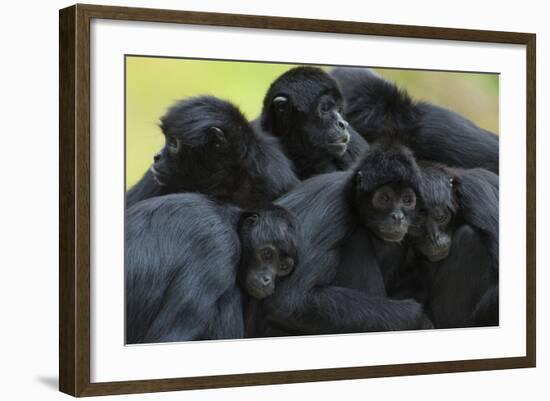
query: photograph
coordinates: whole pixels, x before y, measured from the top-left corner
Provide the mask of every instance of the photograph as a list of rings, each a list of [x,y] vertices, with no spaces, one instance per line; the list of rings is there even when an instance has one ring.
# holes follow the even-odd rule
[[[59,11],[59,96],[59,390],[74,397],[206,389],[526,368],[536,367],[536,35],[532,33],[313,18],[76,4]]]
[[[548,57],[539,50],[550,42],[550,26],[543,2],[481,2],[443,6],[436,0],[381,2],[372,5],[350,0],[336,2],[217,0],[103,0],[90,4],[33,0],[5,3],[2,30],[3,155],[2,260],[2,370],[1,400],[55,401],[98,396],[102,400],[206,401],[399,400],[413,401],[546,400],[549,392],[550,348],[540,342],[550,333],[550,294],[544,290],[544,266],[550,263],[550,247],[544,247],[545,228],[550,224],[549,202],[550,136],[536,133],[550,131]]]
[[[125,345],[350,334],[395,331],[480,328],[499,326],[499,193],[500,73],[419,69],[361,65],[329,65],[124,54],[124,325]]]

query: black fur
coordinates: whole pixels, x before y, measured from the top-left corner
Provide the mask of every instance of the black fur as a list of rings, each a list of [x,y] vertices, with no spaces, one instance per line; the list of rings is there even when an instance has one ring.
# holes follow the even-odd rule
[[[455,186],[455,196],[459,205],[461,219],[467,224],[474,228],[479,234],[489,252],[490,256],[493,273],[498,277],[499,264],[499,177],[489,171],[480,168],[467,170],[459,169],[453,169]]]
[[[451,251],[449,257],[439,262],[431,262],[424,259],[414,258],[416,269],[414,279],[414,294],[417,299],[424,304],[428,315],[434,324],[435,328],[447,328],[493,326],[499,324],[498,295],[498,283],[491,268],[491,262],[489,254],[478,233],[470,225],[461,225],[454,231]],[[411,291],[412,286],[410,281],[407,285]]]
[[[253,130],[239,110],[230,103],[210,96],[203,96],[186,99],[177,103],[162,118],[161,128],[166,139],[165,145],[157,155],[151,169],[147,171],[141,180],[127,192],[126,203],[130,206],[141,200],[156,196],[181,192],[200,192],[225,202],[230,202],[246,208],[252,208],[274,199],[291,189],[298,181],[291,163],[285,155],[277,139],[265,136]]]
[[[492,269],[496,277],[498,277],[499,258],[499,176],[489,171],[481,168],[466,169],[452,168],[432,163],[421,163],[422,169],[422,185],[420,197],[426,209],[443,205],[453,211],[455,227],[465,224],[470,226],[477,232],[490,255]]]
[[[276,202],[295,213],[307,235],[300,251],[300,268],[280,286],[274,296],[265,300],[264,305],[269,322],[289,334],[312,334],[414,329],[424,327],[422,306],[412,300],[393,300],[386,297],[380,262],[369,245],[373,235],[360,224],[357,209],[365,206],[356,202],[363,197],[356,195],[362,189],[355,186],[356,170],[320,175],[306,181]],[[372,157],[383,157],[375,150],[371,149]],[[367,155],[364,160],[365,166],[369,165],[371,159]],[[407,160],[407,153],[403,152],[403,160]],[[366,187],[370,187],[369,182],[365,182]],[[395,172],[402,167],[398,166]]]
[[[141,201],[126,211],[125,259],[126,327],[126,342],[131,344],[213,339],[240,338],[245,337],[245,320],[252,320],[254,316],[242,316],[249,299],[238,284],[249,269],[247,262],[242,256],[253,247],[266,242],[275,244],[286,253],[294,255],[300,244],[300,232],[295,218],[279,206],[269,206],[254,213],[254,222],[252,226],[247,221],[253,215],[230,205],[220,205],[199,194],[173,194]]]
[[[477,126],[471,121],[452,111],[426,102],[414,102],[407,93],[366,68],[340,68],[332,69],[331,75],[339,84],[345,99],[345,113],[350,124],[371,144],[380,139],[390,137],[395,138],[412,149],[418,159],[440,162],[452,166],[466,168],[481,167],[498,174],[499,170],[499,140],[498,136]]]
[[[371,147],[356,170],[354,174],[362,173],[362,178],[359,185],[356,181],[355,198],[355,212],[362,224],[356,227],[354,233],[346,245],[339,271],[337,277],[337,282],[345,286],[366,290],[369,294],[387,296],[386,288],[390,285],[398,273],[399,268],[406,263],[409,251],[409,245],[406,241],[398,242],[390,242],[380,239],[369,223],[368,219],[364,217],[372,207],[370,203],[370,194],[379,187],[392,183],[397,183],[411,188],[417,193],[421,191],[422,179],[421,172],[410,150],[394,142],[381,141]]]
[[[400,279],[389,294],[399,297],[412,295],[425,304],[429,314],[437,328],[498,325],[499,317],[498,303],[499,235],[498,213],[499,191],[498,175],[482,169],[456,169],[426,162],[422,166],[423,178],[419,213],[427,213],[434,208],[446,208],[452,212],[453,217],[446,230],[452,241],[449,256],[439,261],[428,261],[419,250],[418,244],[428,240],[421,230],[409,232],[410,240],[414,250]]]
[[[382,141],[371,147],[370,151],[366,152],[360,162],[356,171],[361,173],[363,179],[360,185],[360,193],[367,194],[379,187],[386,184],[393,183],[401,183],[409,186],[418,192],[421,182],[421,175],[420,170],[412,153],[409,149],[394,142]]]
[[[317,174],[345,170],[353,164],[368,147],[367,142],[350,127],[341,114],[342,96],[336,82],[323,70],[313,67],[298,67],[286,72],[273,82],[264,99],[262,115],[255,124],[264,131],[280,139],[285,151],[296,167],[298,175],[302,180]],[[350,139],[342,154],[329,144],[343,136]],[[286,98],[285,106],[277,106],[273,99]],[[330,105],[325,113],[320,111],[321,101]]]

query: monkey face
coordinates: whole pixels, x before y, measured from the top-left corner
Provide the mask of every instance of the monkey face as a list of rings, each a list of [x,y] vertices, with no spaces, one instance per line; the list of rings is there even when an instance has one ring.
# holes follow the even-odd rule
[[[280,277],[284,277],[288,275],[293,271],[295,262],[291,256],[287,255],[280,249],[273,244],[267,243],[259,247],[254,248],[252,256],[249,260],[246,274],[244,282],[246,292],[253,297],[258,299],[262,299],[272,294],[275,290],[276,279]]]
[[[300,235],[296,219],[284,208],[277,206],[271,206],[253,213],[246,213],[242,219],[239,232],[242,250],[240,277],[241,284],[249,295],[257,299],[262,299],[274,293],[278,280],[291,274],[298,263],[298,251]]]
[[[312,135],[318,133],[314,138],[320,147],[323,147],[329,155],[336,156],[342,156],[346,151],[351,137],[348,130],[349,124],[342,116],[342,101],[339,96],[332,94],[325,94],[320,97],[316,103],[315,108],[309,114],[314,117],[310,123]]]
[[[360,214],[364,223],[376,236],[385,241],[392,242],[400,242],[407,233],[410,223],[410,215],[414,209],[416,204],[416,194],[411,188],[400,183],[394,183],[381,186],[365,197],[363,202],[360,203]]]
[[[451,249],[453,225],[452,226],[453,217],[452,213],[447,207],[435,207],[428,209],[421,209],[415,212],[411,229],[409,232],[411,239],[416,249],[430,261],[435,262],[445,259],[449,254]]]
[[[262,125],[265,130],[283,139],[285,143],[293,149],[299,150],[316,159],[324,160],[342,156],[347,151],[351,136],[349,130],[349,124],[343,116],[343,98],[337,84],[327,73],[320,69],[311,67],[299,67],[289,71],[281,76],[273,83],[264,100],[264,110],[262,114]]]

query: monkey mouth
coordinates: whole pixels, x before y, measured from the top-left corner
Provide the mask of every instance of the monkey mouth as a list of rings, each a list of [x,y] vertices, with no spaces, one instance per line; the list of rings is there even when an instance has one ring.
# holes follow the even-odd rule
[[[155,169],[154,165],[150,167],[150,171],[152,174],[153,178],[157,184],[161,186],[165,186],[166,185],[162,180],[162,174],[156,169]]]
[[[345,145],[347,146],[350,140],[350,136],[349,133],[345,132],[344,134],[339,136],[339,137],[330,142],[329,145]]]
[[[347,149],[350,139],[350,138],[349,134],[346,134],[339,137],[333,141],[327,144],[328,148],[331,152],[332,153],[339,155],[341,155],[345,153]]]
[[[256,299],[260,300],[265,298],[273,294],[274,290],[274,287],[265,287],[261,288],[253,285],[247,285],[246,287],[246,291],[248,295]]]
[[[403,239],[406,233],[406,231],[394,230],[389,230],[387,231],[383,230],[379,230],[379,235],[384,241],[391,242],[401,242]]]
[[[442,260],[448,257],[450,252],[450,248],[445,248],[445,249],[427,254],[425,255],[428,260],[432,262],[437,262]]]

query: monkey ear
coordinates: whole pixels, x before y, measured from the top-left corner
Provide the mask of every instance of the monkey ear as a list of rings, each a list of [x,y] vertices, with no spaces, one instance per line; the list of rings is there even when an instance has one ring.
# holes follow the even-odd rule
[[[258,214],[255,212],[250,212],[246,211],[248,212],[243,212],[241,216],[241,225],[246,228],[249,228],[253,226],[257,222],[258,218]]]
[[[208,133],[215,146],[218,147],[225,146],[228,142],[225,136],[225,134],[220,128],[213,126],[208,129]]]
[[[462,192],[460,186],[460,181],[453,177],[449,179],[449,183],[451,190],[452,193],[455,199],[460,200],[462,197]]]
[[[363,182],[363,175],[362,171],[357,171],[355,174],[354,178],[354,182],[356,187],[360,186]]]
[[[286,111],[289,103],[288,99],[286,96],[280,95],[281,96],[276,96],[272,101],[272,103],[273,107],[276,112],[282,113]]]

